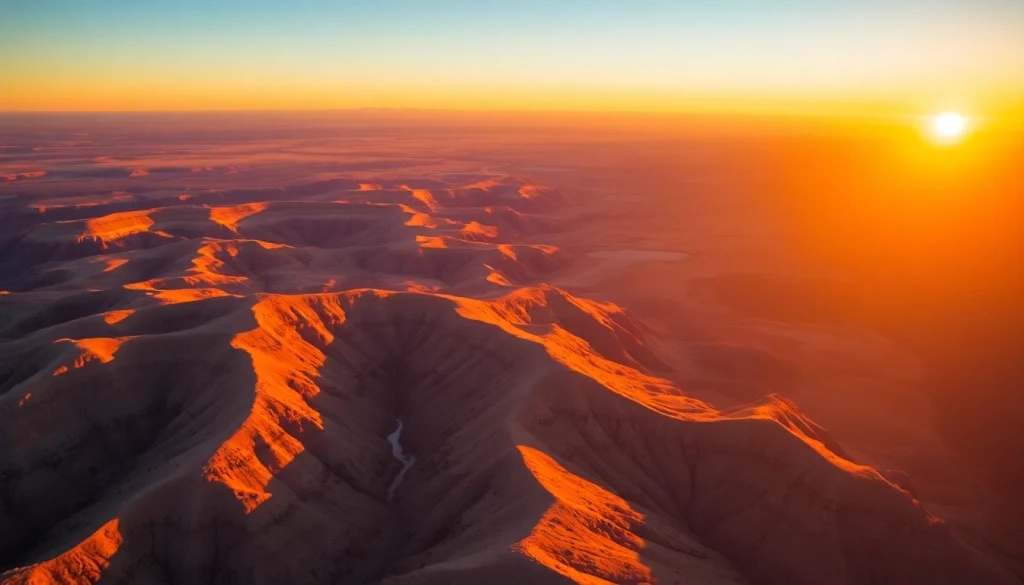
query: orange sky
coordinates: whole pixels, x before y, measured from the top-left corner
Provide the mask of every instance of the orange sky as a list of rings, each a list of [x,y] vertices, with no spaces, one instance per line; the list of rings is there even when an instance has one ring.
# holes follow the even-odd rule
[[[226,0],[137,3],[115,0],[99,6],[65,0],[40,0],[3,9],[0,19],[0,110],[128,110],[315,109],[385,107],[437,109],[915,113],[954,109],[981,116],[1024,110],[1024,4],[1014,0],[854,2],[850,0],[767,2],[730,0],[714,3],[610,0],[512,3],[484,0],[467,5],[453,0],[417,4],[404,0],[344,4],[304,0],[272,8]]]

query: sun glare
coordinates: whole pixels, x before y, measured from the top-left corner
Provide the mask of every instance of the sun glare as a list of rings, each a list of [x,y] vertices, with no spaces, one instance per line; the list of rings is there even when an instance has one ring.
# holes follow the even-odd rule
[[[965,117],[958,113],[954,112],[945,112],[933,118],[932,129],[936,137],[940,140],[948,142],[955,141],[962,137],[966,129],[967,121]]]

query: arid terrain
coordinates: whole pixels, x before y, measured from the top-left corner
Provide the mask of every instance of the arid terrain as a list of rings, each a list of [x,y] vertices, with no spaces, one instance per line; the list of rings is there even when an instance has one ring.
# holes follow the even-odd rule
[[[889,140],[883,154],[864,136],[692,120],[669,132],[656,121],[501,119],[365,111],[358,114],[25,115],[0,119],[0,583],[275,584],[679,583],[972,585],[1020,583],[1024,575],[1024,401],[1020,394],[1020,214],[1022,143],[990,138],[983,163],[963,167],[890,156],[914,139]],[[932,184],[891,168],[945,168]],[[950,199],[963,188],[978,195],[968,204]]]

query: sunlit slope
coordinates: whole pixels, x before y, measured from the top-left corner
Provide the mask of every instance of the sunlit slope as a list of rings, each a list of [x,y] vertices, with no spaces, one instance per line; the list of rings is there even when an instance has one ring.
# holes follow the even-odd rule
[[[769,582],[832,582],[879,574],[899,583],[918,576],[923,565],[935,566],[930,582],[954,582],[984,574],[938,521],[874,471],[843,459],[827,448],[828,437],[781,399],[735,412],[718,412],[634,368],[608,360],[555,318],[531,318],[520,298],[475,301],[428,294],[363,291],[296,296],[270,295],[253,302],[226,299],[144,309],[108,327],[120,343],[49,341],[83,324],[75,322],[52,327],[10,345],[37,360],[40,373],[6,391],[4,437],[24,475],[8,483],[6,554],[51,561],[10,574],[10,578],[57,575],[88,581],[77,573],[85,561],[113,583],[172,568],[171,581],[218,582],[215,568],[254,582],[330,578],[357,580],[397,572],[403,581],[453,579],[471,582],[488,571],[532,561],[580,582],[634,582],[651,575],[700,574],[737,582],[736,569]],[[397,470],[384,437],[398,414],[407,421],[407,446],[420,457],[391,507],[385,501],[387,482]],[[155,323],[176,321],[174,311],[216,302],[224,313],[190,329],[151,331]],[[115,553],[94,543],[113,526],[120,537]],[[562,296],[551,288],[536,295]],[[68,397],[88,392],[87,402]],[[595,323],[609,316],[595,310]]]
[[[6,271],[0,303],[0,557],[3,582],[16,583],[746,583],[1000,583],[1005,581],[905,491],[869,467],[859,464],[792,403],[775,395],[736,410],[719,411],[658,376],[671,367],[653,354],[644,329],[622,307],[575,297],[542,281],[570,258],[531,239],[543,235],[544,215],[559,199],[541,187],[510,177],[465,177],[451,180],[338,182],[261,194],[210,192],[145,210],[90,208],[98,216],[40,220],[6,242],[21,273]],[[399,468],[386,439],[398,417],[404,421],[403,446],[418,459],[390,502],[386,491]]]
[[[141,202],[129,201],[71,209],[43,210],[35,223],[0,240],[2,273],[16,276],[0,286],[11,291],[57,288],[66,290],[107,289],[120,286],[159,293],[170,290],[218,288],[221,292],[311,292],[327,288],[342,289],[357,286],[398,287],[408,279],[427,287],[463,286],[477,292],[532,282],[562,265],[557,248],[504,242],[504,238],[542,231],[541,220],[529,220],[533,211],[554,203],[538,203],[543,188],[510,178],[441,189],[412,189],[406,185],[374,191],[343,189],[348,185],[325,182],[296,186],[288,190],[261,190],[211,191],[186,198],[162,201],[175,205],[135,211],[114,211]],[[247,196],[283,199],[223,206]],[[163,293],[167,301],[200,296],[197,292]],[[99,215],[77,219],[63,219],[69,213]],[[294,200],[309,191],[311,200]]]

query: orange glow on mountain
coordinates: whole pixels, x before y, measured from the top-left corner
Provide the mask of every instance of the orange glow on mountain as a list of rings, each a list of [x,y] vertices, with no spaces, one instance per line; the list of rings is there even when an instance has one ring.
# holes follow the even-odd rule
[[[497,239],[499,233],[497,227],[484,225],[472,220],[462,228],[460,235],[463,239],[474,241],[485,241]]]
[[[445,249],[449,247],[446,242],[444,237],[434,236],[416,235],[416,241],[421,249]]]
[[[406,213],[410,214],[410,218],[403,224],[412,227],[427,227],[431,228],[436,227],[436,223],[429,214],[416,212],[415,210],[405,205],[400,205],[400,208]]]
[[[555,500],[526,538],[515,546],[530,558],[581,585],[607,585],[611,583],[655,583],[649,568],[640,560],[640,552],[646,544],[630,530],[643,522],[645,516],[633,510],[627,502],[604,488],[573,474],[548,455],[532,447],[519,444],[518,449],[523,461],[538,482]]]
[[[541,193],[537,186],[533,185],[525,185],[519,188],[519,194],[525,199],[535,199],[539,197]]]
[[[81,354],[72,363],[71,368],[77,369],[92,361],[96,360],[102,363],[107,363],[113,360],[118,350],[122,344],[130,338],[92,338],[76,340],[66,339],[61,339],[57,342],[71,342],[81,350]]]
[[[124,289],[146,291],[147,295],[158,300],[162,304],[172,304],[187,303],[212,298],[232,296],[228,293],[218,288],[198,288],[164,289],[159,288],[160,282],[147,281],[149,282],[132,283],[124,285]]]
[[[238,243],[233,241],[219,241],[209,240],[198,249],[196,257],[192,259],[193,266],[183,280],[189,287],[215,286],[242,283],[248,280],[246,276],[229,275],[221,273],[227,269],[226,263],[218,256],[224,255],[230,258],[236,257],[239,253]],[[272,248],[278,246],[267,244],[265,248]]]
[[[428,190],[416,189],[412,191],[413,197],[419,200],[432,212],[436,211],[438,207],[438,204],[432,193]]]
[[[124,538],[119,529],[119,519],[114,518],[103,525],[90,536],[69,550],[50,560],[14,570],[11,574],[5,574],[6,582],[15,585],[34,585],[46,583],[80,583],[85,578],[94,583],[99,581],[105,569],[109,566],[110,560],[117,552],[121,546]]]
[[[234,336],[231,346],[249,354],[256,378],[255,399],[252,410],[238,431],[220,447],[204,468],[204,475],[208,481],[223,483],[242,504],[247,515],[273,496],[265,489],[271,478],[304,450],[302,443],[291,434],[282,431],[282,425],[300,433],[306,425],[322,429],[323,423],[318,412],[305,401],[321,391],[315,382],[326,357],[317,346],[306,341],[298,330],[302,326],[310,326],[320,345],[328,345],[334,338],[322,319],[305,298],[268,296],[252,307],[258,328]],[[325,295],[317,298],[318,308],[327,311],[328,321],[333,327],[344,323],[345,315],[335,297]],[[258,446],[264,455],[257,456],[255,452]]]
[[[115,324],[122,321],[134,313],[134,310],[121,310],[111,311],[104,314],[104,321],[108,324]]]
[[[128,263],[128,260],[123,258],[112,258],[104,261],[106,265],[103,272],[107,273],[117,269],[122,266]]]
[[[258,213],[266,209],[268,205],[261,203],[253,203],[230,207],[215,207],[210,209],[210,219],[232,231],[237,233],[238,222],[245,218]]]
[[[132,212],[121,212],[85,221],[85,230],[77,237],[80,242],[90,239],[100,242],[105,248],[112,243],[132,235],[149,231],[155,222],[150,216],[152,210]],[[160,232],[153,232],[159,235],[170,237]]]

